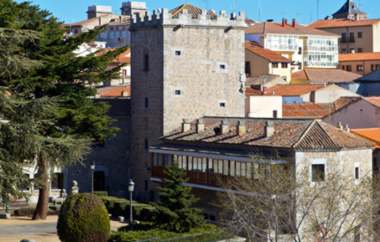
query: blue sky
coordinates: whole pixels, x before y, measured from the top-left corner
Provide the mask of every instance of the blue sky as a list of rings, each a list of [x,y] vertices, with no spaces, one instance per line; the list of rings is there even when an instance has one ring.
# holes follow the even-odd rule
[[[150,10],[163,7],[168,8],[172,8],[183,3],[191,3],[200,7],[218,10],[236,11],[241,10],[245,11],[249,17],[255,20],[260,20],[273,19],[278,20],[283,17],[290,18],[295,18],[302,23],[308,23],[316,19],[317,11],[317,0],[145,0]],[[87,7],[94,4],[103,5],[112,5],[114,13],[119,14],[122,0],[28,0],[51,12],[61,20],[67,22],[74,22],[86,18]],[[347,0],[319,0],[320,4],[319,13],[320,18],[330,15],[339,8]],[[369,18],[380,18],[380,14],[378,11],[380,8],[380,0],[356,0],[360,7],[369,14]]]

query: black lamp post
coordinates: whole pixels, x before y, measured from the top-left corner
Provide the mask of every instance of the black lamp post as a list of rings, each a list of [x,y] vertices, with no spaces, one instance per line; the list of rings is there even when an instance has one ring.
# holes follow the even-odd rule
[[[96,162],[93,162],[90,167],[91,171],[91,191],[93,194],[94,190],[94,173],[96,168],[95,163]]]
[[[128,185],[128,187],[130,198],[130,214],[129,223],[131,227],[133,223],[133,216],[132,199],[134,197],[132,197],[135,185],[135,184],[131,178]]]

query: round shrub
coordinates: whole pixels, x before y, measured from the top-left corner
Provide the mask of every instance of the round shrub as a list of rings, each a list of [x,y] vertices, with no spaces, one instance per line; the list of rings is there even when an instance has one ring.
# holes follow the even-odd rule
[[[76,194],[67,198],[63,204],[60,212],[57,227],[59,237],[62,242],[105,242],[109,239],[110,233],[110,223],[107,210],[102,200],[95,195],[91,194]]]

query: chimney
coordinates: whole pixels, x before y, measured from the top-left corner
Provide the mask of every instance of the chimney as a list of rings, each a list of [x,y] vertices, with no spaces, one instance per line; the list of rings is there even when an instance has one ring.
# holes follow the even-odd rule
[[[288,19],[286,17],[284,20],[284,26],[288,25]]]
[[[346,130],[347,132],[351,132],[351,130],[348,124],[346,124]]]
[[[240,136],[242,136],[246,134],[247,130],[245,121],[241,120],[239,122],[238,120],[237,127],[237,134]]]
[[[204,131],[205,130],[205,126],[203,120],[199,119],[198,118],[196,125],[196,132],[199,133]]]
[[[182,132],[184,132],[182,133],[187,132],[191,130],[191,123],[189,122],[185,119],[183,119],[182,128]]]
[[[341,122],[338,123],[338,127],[340,130],[344,130],[343,126]]]
[[[295,28],[296,26],[296,19],[294,17],[292,20],[292,27]]]
[[[265,124],[265,137],[272,137],[275,131],[273,121],[267,121]]]
[[[283,17],[281,26],[284,27],[285,27],[285,17],[284,19]]]
[[[229,133],[229,126],[227,120],[222,120],[220,126],[221,132],[222,134],[226,134]]]

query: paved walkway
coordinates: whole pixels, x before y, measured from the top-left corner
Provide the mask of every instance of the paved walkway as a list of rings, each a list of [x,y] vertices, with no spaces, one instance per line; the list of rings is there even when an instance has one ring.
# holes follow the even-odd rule
[[[42,221],[34,221],[29,218],[25,217],[20,217],[14,218],[7,220],[0,220],[0,242],[19,242],[23,239],[32,239],[38,242],[60,242],[56,233],[57,216],[49,216],[46,220]],[[125,225],[115,221],[111,221],[111,226],[112,230],[116,230],[120,227]]]

